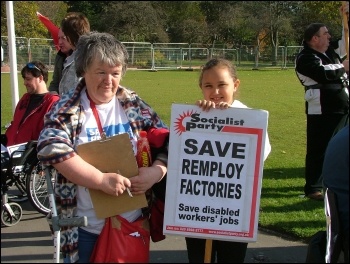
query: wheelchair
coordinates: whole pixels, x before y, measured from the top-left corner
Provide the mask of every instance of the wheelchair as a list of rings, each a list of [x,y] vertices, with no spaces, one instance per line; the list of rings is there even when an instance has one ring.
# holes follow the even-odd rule
[[[10,152],[3,151],[4,146],[6,146],[6,138],[3,134],[1,140],[2,145],[1,160],[1,184],[2,204],[1,221],[6,226],[12,226],[18,223],[22,216],[22,207],[16,202],[22,202],[28,200],[37,211],[45,215],[50,211],[47,190],[47,186],[43,169],[41,164],[37,158],[37,154],[36,149],[37,141],[33,140],[23,144],[9,147]],[[11,190],[12,195],[8,194]],[[54,182],[54,177],[52,177],[52,181]]]
[[[46,215],[50,212],[49,200],[48,195],[47,184],[45,176],[45,171],[43,166],[41,162],[36,159],[35,163],[31,165],[26,176],[26,188],[28,199],[34,208],[40,213]],[[56,170],[52,169],[50,172],[50,176],[51,182],[54,185],[56,177]]]

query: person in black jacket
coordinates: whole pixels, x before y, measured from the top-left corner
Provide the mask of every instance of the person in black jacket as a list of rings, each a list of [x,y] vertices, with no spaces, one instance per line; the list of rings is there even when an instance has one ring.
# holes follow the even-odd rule
[[[342,39],[338,41],[330,41],[331,36],[326,26],[321,23],[312,23],[306,29],[304,33],[304,47],[301,52],[297,55],[295,70],[298,78],[305,89],[305,108],[307,119],[306,135],[307,139],[305,166],[305,178],[306,182],[304,188],[305,196],[311,199],[323,201],[322,186],[322,180],[321,175],[325,150],[334,130],[342,118],[348,114],[349,108],[349,82],[347,74],[349,70],[349,63],[348,59],[344,59],[345,53],[344,29]]]
[[[49,90],[51,93],[58,94],[59,89],[59,84],[62,77],[62,74],[64,62],[68,56],[72,54],[73,50],[71,45],[64,34],[60,28],[58,35],[59,46],[60,50],[57,53],[55,59],[53,76],[49,86]]]

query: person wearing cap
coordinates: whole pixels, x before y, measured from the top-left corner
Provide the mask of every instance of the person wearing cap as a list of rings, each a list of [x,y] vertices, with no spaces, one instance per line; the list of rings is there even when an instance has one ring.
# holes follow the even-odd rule
[[[325,24],[319,23],[311,23],[306,29],[304,33],[303,48],[296,58],[295,67],[296,74],[299,80],[304,87],[305,91],[305,110],[307,123],[306,128],[306,147],[305,170],[305,183],[304,190],[305,196],[311,199],[323,201],[322,186],[322,179],[321,177],[324,155],[327,145],[332,136],[335,129],[340,121],[348,115],[349,107],[349,82],[348,78],[349,62],[346,58],[344,31],[342,39],[337,41],[330,41],[331,36]],[[348,3],[345,11],[348,16]],[[341,13],[343,12],[343,8],[341,8]]]
[[[48,80],[48,69],[44,64],[39,61],[34,61],[27,64],[22,68],[21,72],[27,92],[22,97],[17,104],[15,110],[13,118],[5,133],[7,142],[7,146],[10,146],[27,142],[31,140],[37,140],[44,125],[44,116],[55,102],[59,100],[59,96],[49,93],[46,84]]]

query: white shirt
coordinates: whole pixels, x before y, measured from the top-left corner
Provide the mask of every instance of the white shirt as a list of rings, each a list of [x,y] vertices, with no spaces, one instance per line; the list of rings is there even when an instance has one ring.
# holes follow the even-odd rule
[[[119,134],[128,133],[133,146],[134,146],[134,152],[136,155],[136,139],[133,134],[128,120],[122,107],[117,98],[115,96],[108,104],[96,105],[102,127],[107,136],[108,137]],[[88,220],[88,227],[81,227],[90,233],[100,234],[106,220],[104,219],[97,218],[95,212],[88,189],[82,186],[78,186],[77,191],[77,216],[87,216]],[[90,102],[86,94],[86,89],[82,92],[81,101],[85,115],[85,120],[83,120],[82,131],[79,135],[78,144],[84,143],[101,139],[96,120],[90,107]],[[141,209],[130,211],[120,215],[130,222],[135,221],[141,214]]]
[[[268,156],[269,155],[271,151],[271,147],[267,131],[266,132],[265,146],[264,151],[264,162]],[[231,105],[231,107],[244,108],[249,108],[249,107],[245,105],[241,102],[238,100],[234,100],[234,101]]]

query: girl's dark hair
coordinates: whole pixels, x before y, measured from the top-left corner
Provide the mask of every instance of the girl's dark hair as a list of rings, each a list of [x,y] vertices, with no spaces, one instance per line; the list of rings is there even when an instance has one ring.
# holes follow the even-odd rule
[[[199,79],[199,86],[201,87],[202,84],[203,74],[205,71],[217,66],[220,66],[225,67],[229,70],[230,74],[233,79],[233,80],[237,80],[238,77],[237,76],[236,67],[229,61],[225,59],[219,58],[215,58],[210,60],[206,63],[206,64],[201,67],[201,71]]]
[[[90,32],[90,24],[86,16],[83,14],[79,12],[69,12],[62,21],[61,23],[61,27],[62,31],[69,41],[75,48],[76,46],[80,36],[89,32]]]

